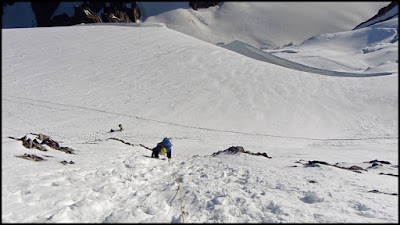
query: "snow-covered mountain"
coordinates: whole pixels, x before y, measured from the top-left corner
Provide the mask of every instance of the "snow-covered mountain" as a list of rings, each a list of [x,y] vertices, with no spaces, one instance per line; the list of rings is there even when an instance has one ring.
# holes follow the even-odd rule
[[[254,3],[229,2],[207,10],[174,9],[177,5],[164,12],[146,11],[148,19],[139,23],[102,23],[72,26],[8,29],[2,29],[2,223],[102,223],[325,223],[398,223],[398,72],[395,68],[398,62],[398,17],[359,29],[317,34],[303,42],[278,49],[259,49],[239,39],[231,44],[217,45],[172,29],[168,23],[157,23],[157,18],[175,11],[182,14],[188,12],[202,16],[218,13],[224,18],[224,10],[237,6],[262,7]],[[165,136],[172,139],[172,160],[153,159],[148,149],[156,146]],[[222,151],[240,145],[246,152]],[[315,67],[324,73],[307,72],[307,67]],[[120,124],[124,127],[122,131],[109,132]],[[333,10],[324,15],[332,19],[337,12]],[[261,28],[250,23],[247,32]],[[337,27],[344,25],[338,20],[333,20]],[[354,15],[365,10],[357,8]],[[203,29],[204,33],[215,31]]]
[[[365,27],[370,26],[374,24],[388,20],[395,17],[396,16],[398,16],[398,3],[397,1],[393,1],[387,6],[379,10],[379,11],[375,16],[364,22],[355,27],[354,29],[359,29]]]
[[[273,49],[291,43],[297,44],[315,35],[345,31],[353,29],[356,25],[362,23],[377,13],[379,9],[387,6],[391,2],[220,2],[217,6],[215,2],[209,2],[210,8],[197,8],[187,2],[90,2],[86,5],[81,2],[56,2],[52,3],[40,2],[14,2],[9,3],[3,2],[2,28],[70,25],[83,23],[104,22],[149,22],[164,23],[167,27],[214,44],[221,43],[227,44],[233,41],[238,40],[254,46],[266,49]]]
[[[390,2],[345,2],[222,2],[219,6],[203,9],[193,10],[183,3],[176,4],[176,9],[171,8],[164,11],[160,11],[166,3],[148,2],[137,3],[148,13],[144,13],[145,17],[140,19],[143,21],[164,23],[167,27],[175,30],[214,44],[222,43],[227,44],[237,40],[251,45],[258,48],[273,49],[290,43],[297,44],[313,36],[326,33],[332,33],[346,31],[353,29],[356,25],[367,20],[377,13],[379,9],[388,5]]]
[[[368,74],[372,75],[377,73],[398,72],[398,15],[396,18],[388,20],[366,27],[351,31],[335,33],[329,33],[315,36],[298,45],[292,45],[273,50],[263,50],[273,55],[307,67],[309,71],[313,70],[309,68],[316,68],[317,72],[322,72],[326,75],[333,71],[347,72],[349,76],[355,76],[360,73],[364,75]],[[339,75],[335,72],[334,75]]]

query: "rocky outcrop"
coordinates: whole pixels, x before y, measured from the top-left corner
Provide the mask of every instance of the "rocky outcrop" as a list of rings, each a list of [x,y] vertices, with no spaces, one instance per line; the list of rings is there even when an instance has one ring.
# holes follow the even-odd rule
[[[85,2],[75,5],[71,4],[67,7],[74,7],[74,14],[70,17],[66,11],[72,10],[63,5],[64,9],[59,9],[61,1],[31,1],[30,6],[35,15],[36,23],[31,26],[43,27],[58,26],[66,26],[84,23],[110,23],[108,22],[117,23],[136,23],[141,15],[139,7],[135,1],[123,2],[118,1],[116,2],[99,1],[91,2]],[[3,14],[4,8],[13,5],[15,1],[3,1],[1,14]],[[16,19],[19,15],[15,15]]]
[[[43,161],[44,159],[42,157],[34,155],[35,154],[30,154],[24,153],[24,155],[16,156],[16,157],[30,160],[35,161]]]
[[[215,6],[219,4],[221,2],[205,2],[199,1],[201,2],[189,2],[189,6],[195,10],[197,10],[199,8],[207,8]]]
[[[96,12],[91,9],[90,9],[89,5],[84,3],[85,4],[79,5],[75,5],[74,8],[74,15],[72,19],[71,18],[72,24],[87,23],[103,23],[102,19],[98,16]]]
[[[64,147],[60,146],[58,142],[53,140],[52,139],[51,137],[43,134],[35,134],[31,133],[32,135],[36,135],[38,137],[33,139],[32,139],[25,136],[21,138],[9,137],[10,138],[15,140],[22,141],[23,146],[30,149],[33,148],[37,149],[41,151],[47,151],[47,149],[42,145],[46,145],[51,148],[64,152],[68,154],[75,154],[73,149],[68,147]],[[39,138],[41,142],[38,141]]]
[[[104,22],[122,22],[126,23],[135,22],[140,18],[140,11],[139,6],[135,3],[137,2],[130,2],[131,7],[127,7],[127,3],[123,2],[112,2],[108,4],[105,4],[104,11],[102,14],[102,18]]]
[[[253,153],[249,151],[245,151],[243,147],[241,146],[232,146],[225,150],[216,152],[212,154],[212,156],[216,156],[222,153],[229,154],[245,153],[246,154],[258,156],[263,156],[267,158],[271,158],[266,153],[262,153],[258,152],[259,153]]]

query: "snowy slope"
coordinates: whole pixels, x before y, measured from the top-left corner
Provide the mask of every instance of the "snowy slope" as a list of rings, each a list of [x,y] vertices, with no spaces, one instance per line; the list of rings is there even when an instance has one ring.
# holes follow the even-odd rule
[[[357,29],[363,28],[381,22],[388,20],[395,17],[396,16],[398,16],[398,3],[394,1],[387,6],[379,10],[377,14],[375,16],[368,20],[355,27],[354,30]]]
[[[252,59],[228,50],[169,29],[161,24],[142,24],[100,25],[2,30],[2,222],[169,222],[249,222],[398,222],[398,194],[398,177],[379,173],[398,175],[398,73],[375,77],[334,77],[298,71]],[[20,138],[31,133],[42,133],[50,136],[62,145],[75,149],[76,154],[69,155],[50,148],[45,152],[23,147],[20,142],[7,137]],[[151,152],[137,144],[153,147],[165,136],[171,137],[174,145],[172,162],[148,158]],[[233,145],[239,145],[252,152],[266,152],[271,158],[243,154],[210,156],[215,152],[226,149]],[[327,165],[303,166],[309,160],[320,160],[339,165],[356,165],[368,170],[358,173]],[[35,162],[15,157],[26,153],[43,157],[45,161]],[[379,163],[374,167],[368,162],[375,159],[388,161],[392,164]],[[121,123],[125,131],[109,133],[110,128],[117,129]],[[186,217],[181,217],[180,194]],[[132,146],[108,138],[116,138],[136,145]],[[62,159],[76,164],[61,165]],[[182,193],[176,189],[179,183]]]
[[[289,46],[274,50],[266,50],[264,51],[279,57],[305,65],[315,67],[322,69],[336,70],[345,72],[366,73],[389,72],[398,72],[398,19],[397,17],[390,20],[367,27],[351,31],[335,33],[329,33],[315,36],[298,45]]]

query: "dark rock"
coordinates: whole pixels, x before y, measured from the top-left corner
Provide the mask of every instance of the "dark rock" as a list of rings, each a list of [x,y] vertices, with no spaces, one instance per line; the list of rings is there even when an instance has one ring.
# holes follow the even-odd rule
[[[396,196],[399,194],[395,193],[388,193],[379,191],[374,189],[375,190],[368,191],[371,193],[378,193],[390,195],[395,195]]]
[[[390,162],[386,161],[380,161],[376,159],[374,160],[372,160],[367,163],[377,163],[388,164],[392,164]]]
[[[60,147],[60,149],[59,150],[64,152],[68,154],[74,154],[74,150],[68,147]]]
[[[260,155],[268,158],[272,158],[268,156],[267,153],[261,153],[259,152],[254,155]]]
[[[234,154],[238,153],[239,152],[243,152],[244,154],[244,148],[240,146],[232,146],[225,150],[216,152],[217,153],[213,153],[212,156],[215,156],[221,153]]]
[[[245,151],[243,147],[239,146],[234,146],[236,147],[233,146],[229,148],[228,147],[228,151],[236,152],[240,152],[244,153]]]
[[[127,23],[132,22],[128,16],[122,12],[117,10],[114,11],[109,13],[102,13],[102,19],[107,23]]]
[[[51,137],[46,135],[40,134],[35,134],[33,135],[37,135],[38,139],[43,141],[40,143],[35,139],[31,140],[33,139],[28,138],[25,136],[19,139],[11,137],[12,139],[22,141],[23,146],[27,148],[35,148],[41,151],[47,151],[47,149],[42,145],[46,145],[54,149],[62,151],[68,154],[74,154],[74,150],[72,148],[66,147],[61,147],[58,142],[55,141],[51,139]]]
[[[381,17],[389,11],[395,7],[398,6],[398,2],[396,1],[392,1],[390,4],[385,7],[381,8],[376,15],[366,21],[361,23],[354,28],[353,30],[357,29],[361,27],[365,27],[363,25],[370,22],[370,21],[375,20],[377,21],[369,25],[370,26],[376,23],[382,22],[390,19],[398,15],[398,13],[391,17],[389,17],[385,19],[379,19],[377,18]]]
[[[86,4],[82,4],[81,6],[77,5],[74,6],[74,15],[72,20],[73,24],[88,23],[101,23],[103,22],[101,18],[97,15],[97,13],[90,9],[88,5]]]
[[[33,1],[30,4],[36,19],[36,24],[32,24],[33,27],[64,26],[74,25],[84,23],[94,23],[115,22],[123,22],[128,23],[133,22],[137,22],[141,15],[139,6],[135,1],[121,2],[112,2],[102,1],[88,2],[84,1],[83,3],[72,6],[74,11],[74,15],[70,17],[66,12],[58,12],[57,10],[61,2],[62,1],[37,1],[39,2]],[[10,5],[14,5],[14,1],[3,1],[2,14],[4,9]],[[19,19],[20,15],[16,14],[12,17]],[[99,16],[102,9],[103,13]],[[72,9],[64,9],[68,11]],[[53,14],[57,11],[58,14]]]
[[[314,164],[318,164],[316,163],[326,165],[330,165],[330,164],[323,161],[319,161],[315,160],[313,161],[309,161],[308,163],[309,165]]]
[[[45,144],[54,149],[60,150],[58,149],[60,149],[60,145],[58,144],[59,143],[50,139],[46,139],[44,140],[43,140],[41,144],[43,145]]]
[[[46,140],[51,140],[51,137],[47,135],[42,134],[38,134],[32,133],[30,134],[36,135],[38,139],[43,141]]]
[[[22,158],[34,161],[43,161],[44,159],[42,157],[34,155],[35,154],[31,154],[23,153],[25,154],[21,156],[17,156],[15,157]]]
[[[76,164],[72,161],[69,162],[69,163],[65,160],[64,160],[59,163],[61,163],[65,165],[67,164]]]
[[[354,170],[364,170],[364,169],[358,166],[352,165],[354,166],[352,166],[347,169]]]
[[[261,156],[260,155],[265,157],[270,158],[266,153],[262,153],[258,152],[259,153],[253,153],[249,151],[245,151],[243,147],[239,146],[232,146],[225,150],[216,152],[211,155],[214,156],[218,155],[222,153],[232,154],[243,153],[251,155]]]
[[[41,151],[47,151],[47,149],[43,146],[40,144],[39,144],[35,146],[35,148]]]
[[[137,2],[110,2],[104,6],[104,11],[101,16],[104,22],[110,22],[119,23],[117,22],[125,23],[136,22],[140,17],[140,11],[139,6],[135,3]],[[127,7],[127,3],[131,3],[131,7]]]
[[[337,164],[336,164],[332,166],[343,169],[350,170],[357,173],[361,173],[361,171],[359,170],[366,171],[368,170],[362,168],[358,166],[353,165],[353,166],[347,168],[347,167],[338,166]]]
[[[207,8],[215,6],[219,4],[221,2],[205,2],[199,1],[197,2],[189,2],[189,5],[192,9],[197,10],[199,8]]]
[[[308,167],[322,167],[318,164],[316,163],[312,163],[310,164],[306,164],[303,166]]]
[[[381,173],[378,174],[381,175],[387,175],[397,177],[399,176],[391,173],[385,173],[381,172]]]
[[[380,165],[382,164],[374,163],[370,166],[373,167],[375,167]]]
[[[136,22],[139,18],[140,20],[141,15],[139,6],[135,3],[135,5],[133,9],[133,12],[135,20],[134,22]]]
[[[24,138],[22,141],[23,146],[27,148],[32,148],[32,141],[29,137],[28,139]]]

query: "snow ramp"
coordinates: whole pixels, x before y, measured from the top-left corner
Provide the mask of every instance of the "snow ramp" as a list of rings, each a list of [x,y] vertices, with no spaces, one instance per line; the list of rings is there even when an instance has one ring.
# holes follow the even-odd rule
[[[270,54],[243,42],[236,40],[226,45],[220,45],[227,49],[238,53],[257,60],[266,62],[281,66],[292,69],[306,72],[313,73],[330,76],[347,77],[365,77],[380,76],[391,75],[391,72],[373,73],[356,73],[344,72],[322,69],[316,68],[301,64]]]

